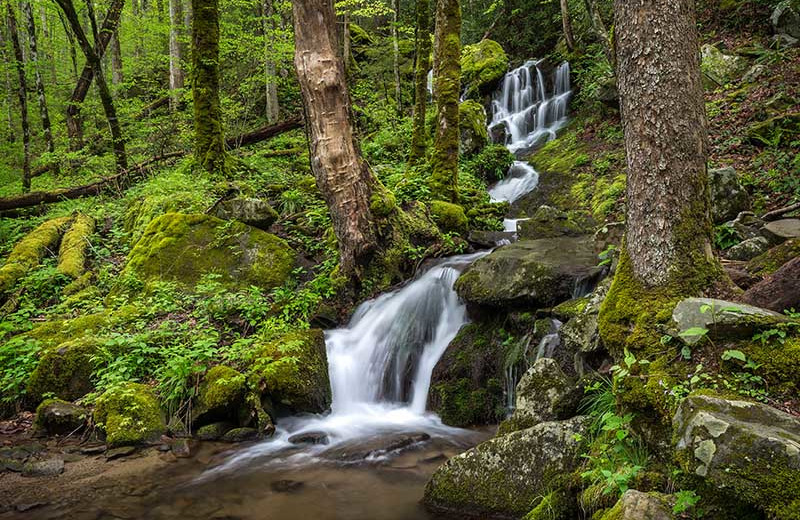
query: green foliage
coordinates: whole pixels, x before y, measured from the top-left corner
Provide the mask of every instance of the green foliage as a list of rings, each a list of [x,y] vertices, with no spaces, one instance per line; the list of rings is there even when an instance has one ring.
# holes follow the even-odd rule
[[[732,226],[725,224],[714,227],[714,244],[717,249],[722,250],[729,249],[740,242],[737,232]]]

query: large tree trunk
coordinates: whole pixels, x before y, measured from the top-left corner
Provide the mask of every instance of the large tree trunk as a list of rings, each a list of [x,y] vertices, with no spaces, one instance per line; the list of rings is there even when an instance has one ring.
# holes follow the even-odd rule
[[[34,70],[36,90],[37,94],[44,137],[46,142],[47,148],[50,153],[54,153],[55,149],[48,109],[44,85],[41,73],[38,55],[38,50],[34,15],[29,0],[21,4],[26,18],[30,50],[30,59]]]
[[[635,278],[647,287],[668,284],[673,277],[689,275],[682,266],[707,263],[712,260],[709,186],[706,169],[707,149],[707,133],[693,0],[617,0],[615,10],[618,69],[617,73],[628,165],[626,249]]]
[[[609,32],[601,16],[596,4],[596,0],[584,0],[585,7],[590,19],[592,30],[603,48],[604,55],[613,68],[616,64],[616,59],[613,46]]]
[[[461,13],[460,0],[437,0],[434,46],[434,99],[436,103],[437,121],[432,162],[433,169],[430,184],[432,195],[435,199],[457,202],[458,194],[459,115],[460,80],[461,70],[460,62],[461,54]]]
[[[27,84],[25,70],[25,65],[17,27],[16,15],[12,6],[10,0],[6,0],[7,23],[9,34],[13,49],[15,66],[18,73],[18,96],[20,107],[22,129],[23,147],[23,167],[22,184],[23,192],[30,191],[31,174],[30,169],[30,128],[28,120],[27,95]]]
[[[123,71],[123,67],[121,49],[119,34],[119,25],[114,32],[110,43],[111,45],[111,58],[112,80],[112,85],[118,86],[122,84],[124,80]]]
[[[219,93],[219,17],[218,0],[192,0],[193,21],[192,26],[192,58],[193,62],[192,83],[194,110],[194,154],[199,165],[210,173],[224,173],[226,158]]]
[[[352,59],[352,45],[350,27],[350,16],[349,11],[345,10],[343,17],[342,50],[345,74],[348,74],[350,70]]]
[[[86,97],[94,77],[94,70],[92,64],[87,60],[68,103],[66,113],[66,122],[68,135],[73,150],[82,147],[82,125],[80,119],[80,108]],[[95,43],[94,52],[101,60],[104,55],[112,35],[116,29],[121,15],[124,0],[112,0],[102,26],[99,31],[98,38]],[[75,30],[70,21],[73,35],[75,35]]]
[[[276,78],[276,68],[272,56],[275,51],[273,43],[274,36],[270,37],[271,31],[273,35],[277,27],[275,19],[275,12],[272,0],[263,0],[263,29],[265,44],[264,52],[265,96],[265,113],[268,123],[273,123],[278,120],[279,114],[279,106],[277,85]]]
[[[377,181],[362,158],[355,142],[349,117],[350,101],[346,86],[344,66],[340,57],[335,29],[336,21],[331,0],[293,0],[295,36],[295,63],[305,107],[312,168],[318,186],[328,205],[339,246],[341,271],[344,276],[357,279],[359,269],[369,261],[377,247],[370,204],[370,200]]]
[[[560,0],[561,15],[562,21],[562,25],[567,48],[569,51],[573,51],[575,47],[572,27],[568,2],[568,0]]]
[[[416,62],[414,83],[415,87],[415,94],[413,118],[413,125],[410,156],[411,164],[419,162],[425,158],[427,147],[427,140],[426,113],[428,98],[427,80],[429,71],[431,67],[430,12],[430,0],[416,0]]]
[[[14,128],[13,113],[13,89],[11,80],[11,76],[9,72],[8,67],[4,67],[5,91],[5,99],[7,111],[7,141],[13,143],[16,139],[16,133]],[[0,26],[0,57],[3,61],[4,65],[10,63],[7,56],[7,47],[4,33],[5,23]]]
[[[169,19],[170,23],[169,42],[169,65],[170,77],[169,81],[170,91],[170,106],[173,110],[176,109],[180,101],[180,92],[184,85],[184,78],[182,64],[182,60],[183,56],[179,38],[182,26],[182,11],[181,0],[169,0]]]

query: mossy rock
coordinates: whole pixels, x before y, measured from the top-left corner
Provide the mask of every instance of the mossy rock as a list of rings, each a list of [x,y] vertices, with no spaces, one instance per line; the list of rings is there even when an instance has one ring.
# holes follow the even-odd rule
[[[650,493],[646,493],[631,489],[625,492],[616,504],[611,508],[607,510],[600,516],[600,520],[672,520],[676,518],[672,513],[672,508],[675,501],[674,497],[654,492]]]
[[[157,397],[148,386],[137,383],[126,383],[108,390],[98,398],[93,415],[95,423],[101,425],[106,435],[106,441],[109,447],[143,444],[156,441],[167,430]]]
[[[89,337],[84,337],[62,343],[55,347],[44,350],[35,369],[32,373],[27,385],[27,393],[34,402],[39,402],[45,394],[50,394],[65,400],[72,401],[82,397],[94,389],[92,380],[93,368],[92,357],[98,353],[98,344],[96,339]]]
[[[742,351],[759,366],[756,373],[765,379],[772,393],[778,392],[788,395],[797,395],[800,390],[800,337],[789,337],[784,342],[774,341],[765,343],[759,342],[751,342],[741,347]]]
[[[220,275],[219,281],[229,290],[245,289],[251,285],[266,289],[282,285],[288,280],[295,263],[295,254],[285,241],[273,235],[234,221],[223,221],[210,215],[169,213],[152,220],[141,238],[128,255],[128,261],[122,276],[133,275],[146,282],[162,280],[174,281],[191,290],[204,275],[214,273]]]
[[[86,425],[89,415],[87,411],[82,407],[69,402],[58,399],[47,399],[37,407],[33,425],[35,434],[40,435],[67,435],[78,432],[82,427]]]
[[[800,112],[792,113],[775,116],[764,121],[756,123],[747,128],[746,133],[749,140],[754,144],[762,146],[778,146],[782,144],[789,143],[796,139],[800,134]]]
[[[772,274],[782,267],[786,263],[800,255],[800,239],[792,239],[772,248],[748,262],[746,269],[751,274],[762,276],[766,276]]]
[[[95,228],[95,220],[86,214],[77,214],[70,227],[63,236],[59,251],[59,259],[57,268],[59,272],[73,279],[78,279],[84,274],[87,254],[90,244],[89,240]]]
[[[0,269],[0,295],[12,289],[20,278],[33,268],[39,265],[42,259],[56,249],[64,230],[72,221],[72,217],[63,217],[49,220],[43,223],[17,243]]]
[[[192,413],[194,426],[224,420],[231,420],[237,422],[247,422],[248,412],[244,406],[245,395],[247,391],[246,376],[232,368],[222,365],[217,365],[209,370],[204,377],[198,393],[196,406]]]
[[[459,106],[460,153],[464,156],[468,156],[473,155],[479,152],[488,144],[487,115],[483,106],[476,101],[472,100],[463,101]]]
[[[747,71],[748,65],[746,58],[738,56],[724,53],[712,45],[706,44],[701,47],[701,69],[703,73],[703,83],[705,88],[712,90],[732,82],[740,78]]]
[[[573,211],[569,214],[552,207],[543,205],[539,207],[529,219],[518,221],[518,235],[520,239],[533,239],[554,238],[564,236],[578,236],[590,234],[595,230],[591,217],[578,215],[579,212]]]
[[[260,389],[263,395],[267,396],[275,406],[282,406],[292,413],[306,412],[315,413],[322,413],[330,407],[332,397],[328,369],[327,356],[323,331],[318,329],[288,333],[278,339],[257,348],[248,376],[248,380],[252,386]]]
[[[508,57],[499,43],[488,39],[483,39],[479,43],[463,46],[461,60],[461,83],[467,88],[466,97],[474,98],[490,94],[507,72],[509,63]]]
[[[514,160],[514,156],[504,145],[498,144],[490,144],[482,149],[479,153],[468,160],[464,163],[469,172],[480,179],[488,183],[492,183],[502,180],[508,172]]]
[[[585,296],[585,297],[570,299],[558,305],[552,309],[553,316],[563,322],[565,322],[582,314],[591,300],[591,296]]]
[[[550,492],[542,498],[538,505],[525,516],[522,520],[571,520],[578,517],[576,504],[574,498],[568,495],[568,493],[559,490]]]
[[[460,234],[465,234],[468,230],[468,220],[466,215],[462,206],[444,201],[433,201],[430,205],[430,210],[432,218],[439,228],[445,232],[452,232]]]

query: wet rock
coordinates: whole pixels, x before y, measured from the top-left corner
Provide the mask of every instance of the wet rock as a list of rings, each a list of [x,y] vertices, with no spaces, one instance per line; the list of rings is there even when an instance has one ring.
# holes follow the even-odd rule
[[[724,267],[726,273],[737,286],[743,290],[747,290],[761,280],[761,277],[753,275],[742,269],[729,266]]]
[[[84,455],[98,455],[104,453],[107,449],[106,445],[102,444],[101,445],[87,446],[80,449],[80,453]]]
[[[712,45],[706,44],[701,47],[701,69],[703,73],[703,83],[705,88],[712,90],[725,85],[734,81],[743,75],[748,67],[747,60],[741,57],[724,53]]]
[[[590,225],[584,225],[587,223],[577,221],[565,212],[549,206],[544,205],[539,207],[530,219],[522,220],[518,223],[518,235],[520,239],[529,239],[533,240],[537,239],[552,238],[564,236],[578,236],[585,235],[590,232]]]
[[[279,216],[277,212],[265,201],[254,198],[236,198],[220,202],[215,206],[213,213],[216,217],[225,220],[235,220],[256,228],[267,231],[273,223],[278,220]]]
[[[274,481],[270,483],[270,488],[274,491],[280,493],[290,493],[299,491],[300,489],[304,487],[304,482],[298,481],[285,479],[283,480]]]
[[[745,304],[709,298],[689,298],[680,302],[673,311],[672,317],[681,334],[695,328],[707,329],[709,339],[750,339],[754,333],[763,328],[767,328],[787,322],[787,317],[769,310]],[[690,345],[695,344],[703,338],[700,334],[689,336],[682,335],[681,340]]]
[[[54,476],[63,473],[64,469],[64,460],[61,458],[52,458],[46,460],[27,462],[22,469],[22,476],[27,477],[37,477]]]
[[[511,232],[497,231],[489,231],[473,230],[469,232],[468,241],[479,248],[484,249],[495,247],[500,241],[505,240],[510,243],[513,240],[515,233]]]
[[[327,445],[329,442],[329,438],[327,432],[315,431],[305,432],[288,437],[288,441],[293,444],[304,444]]]
[[[554,355],[563,371],[570,376],[582,377],[586,372],[597,368],[599,363],[597,358],[602,357],[605,351],[599,334],[598,319],[600,308],[607,294],[612,282],[612,278],[605,278],[595,289],[591,294],[585,297],[586,303],[581,310],[561,327],[558,332],[562,346]]]
[[[726,258],[739,261],[748,261],[766,252],[770,247],[770,242],[762,236],[748,239],[730,248],[723,253]]]
[[[85,424],[88,417],[88,413],[83,407],[64,401],[57,399],[49,399],[42,402],[37,408],[34,423],[34,432],[38,435],[65,435],[75,433],[82,429]]]
[[[196,432],[196,437],[201,440],[208,441],[220,440],[225,434],[227,432],[235,428],[235,425],[228,422],[216,422],[200,427]]]
[[[778,35],[786,35],[795,39],[800,39],[800,5],[789,0],[783,0],[774,9],[770,19],[774,32]]]
[[[800,238],[800,219],[792,218],[794,219],[782,219],[770,222],[765,225],[762,232],[768,237],[772,239],[773,243],[778,244],[790,239]]]
[[[712,207],[712,218],[715,223],[722,223],[730,220],[736,218],[739,213],[749,209],[749,195],[740,182],[735,169],[731,167],[723,168],[708,170],[709,182],[711,191]]]
[[[259,436],[258,430],[254,428],[243,427],[241,428],[235,428],[225,433],[221,439],[224,442],[230,442],[235,443],[249,441],[257,439]]]
[[[522,241],[503,247],[476,261],[456,281],[455,288],[461,298],[471,305],[503,308],[526,307],[535,308],[550,307],[571,298],[576,285],[584,280],[598,277],[603,270],[597,267],[590,236],[584,236]]]
[[[534,427],[494,438],[450,459],[436,471],[426,486],[423,503],[434,511],[480,518],[504,517],[520,518],[530,511],[532,505],[556,486],[560,475],[566,478],[580,463],[581,445],[576,439],[576,434],[585,434],[590,421],[585,417],[577,417],[566,421],[541,423]]]
[[[501,424],[499,433],[504,434],[533,427],[539,423],[564,419],[574,416],[583,395],[583,389],[577,385],[574,379],[567,377],[553,358],[541,358],[523,375],[516,389],[516,406],[511,417]]]
[[[749,288],[742,297],[742,301],[752,305],[778,312],[793,308],[800,309],[800,258],[795,258],[784,265],[776,272]]]
[[[625,492],[616,505],[601,516],[599,520],[672,520],[675,518],[672,513],[672,500],[670,496],[655,492],[651,493],[645,493],[631,489]]]
[[[430,439],[430,435],[423,432],[419,433],[395,434],[394,435],[382,436],[369,440],[359,441],[356,443],[349,443],[330,449],[324,453],[325,458],[346,462],[356,462],[381,457],[402,451]]]
[[[173,439],[170,443],[170,449],[171,453],[175,455],[176,458],[191,458],[194,446],[191,440],[186,438],[179,438],[177,439]]]
[[[137,449],[135,446],[121,446],[123,447],[113,448],[106,451],[106,460],[109,461],[129,456],[135,453]]]
[[[465,156],[473,155],[478,152],[487,145],[488,141],[487,122],[487,115],[483,105],[473,100],[468,100],[460,103],[459,108],[460,153]]]
[[[764,510],[768,517],[783,520],[796,519],[800,506],[800,495],[797,491],[800,472],[800,419],[760,403],[727,399],[706,395],[690,395],[681,404],[673,420],[675,446],[685,471],[705,479],[708,483],[746,503]]]

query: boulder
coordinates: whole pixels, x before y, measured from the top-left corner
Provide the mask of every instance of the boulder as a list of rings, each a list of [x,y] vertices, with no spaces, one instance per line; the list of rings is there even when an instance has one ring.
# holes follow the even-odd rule
[[[674,501],[670,496],[654,492],[650,493],[646,493],[631,489],[624,493],[615,506],[604,513],[599,520],[672,520],[676,518],[672,513],[672,503]]]
[[[204,425],[197,429],[196,433],[196,437],[201,440],[210,441],[220,440],[227,432],[234,429],[236,427],[232,423],[221,421]]]
[[[499,43],[489,39],[483,39],[479,43],[463,46],[461,60],[461,83],[466,92],[464,97],[476,99],[493,92],[497,85],[507,72],[509,63],[508,57]]]
[[[31,375],[27,385],[27,394],[37,402],[48,394],[67,401],[73,401],[82,397],[94,389],[92,378],[93,365],[91,361],[92,357],[98,353],[97,341],[89,337],[64,342],[55,347],[44,350],[40,357],[39,362]]]
[[[764,510],[770,518],[781,520],[797,519],[800,514],[800,419],[763,404],[738,400],[731,400],[713,396],[692,394],[682,402],[673,420],[674,441],[678,456],[686,472],[699,476],[723,492],[743,502]]]
[[[571,298],[576,286],[584,280],[597,278],[602,271],[597,265],[590,236],[524,240],[498,249],[473,263],[456,281],[455,288],[461,298],[471,305],[502,308],[517,307],[540,308],[553,306]]]
[[[437,200],[430,203],[430,208],[431,218],[442,231],[463,234],[467,233],[468,225],[468,220],[465,214],[463,207],[457,204]]]
[[[252,198],[235,198],[228,200],[222,201],[214,207],[213,214],[218,218],[224,220],[235,220],[256,228],[267,231],[273,223],[278,220],[279,215],[267,202],[260,199]]]
[[[126,383],[107,390],[97,400],[93,414],[94,422],[104,430],[109,448],[154,442],[165,432],[166,428],[157,397],[148,386],[136,383]]]
[[[704,335],[695,335],[687,336],[683,334],[691,329],[699,328],[708,330],[707,336],[712,339],[749,339],[759,330],[786,323],[787,317],[772,311],[746,304],[708,298],[687,298],[678,303],[672,314],[673,321],[676,323],[684,342],[690,345],[694,344],[702,339]]]
[[[726,273],[734,283],[735,285],[744,290],[747,290],[761,280],[760,277],[752,275],[745,270],[730,266],[723,266]]]
[[[790,309],[800,309],[800,257],[794,259],[787,263],[774,273],[748,289],[742,297],[742,301],[752,305],[780,312]]]
[[[762,236],[761,231],[765,223],[752,212],[748,211],[743,211],[738,214],[735,219],[725,223],[724,225],[733,229],[738,240],[742,241]]]
[[[794,39],[800,39],[800,3],[795,0],[782,0],[775,8],[770,18],[774,32],[778,35],[787,35]]]
[[[235,443],[249,441],[257,439],[259,436],[259,432],[256,428],[242,427],[230,430],[223,435],[221,439],[224,442],[228,442]]]
[[[773,273],[792,259],[800,256],[800,239],[792,239],[772,248],[771,249],[748,262],[746,266],[746,271],[754,275],[763,276],[768,275]]]
[[[86,425],[89,414],[83,407],[58,399],[47,399],[37,407],[34,422],[34,432],[38,435],[63,435],[74,434],[80,430]]]
[[[724,53],[711,44],[704,44],[701,48],[701,69],[703,73],[703,83],[705,88],[712,90],[732,82],[738,79],[747,71],[748,65],[747,60],[742,57]]]
[[[794,218],[776,220],[765,224],[762,233],[767,237],[771,239],[774,244],[779,244],[787,240],[800,238],[800,219]]]
[[[222,365],[217,365],[209,370],[203,379],[198,392],[196,403],[192,410],[192,423],[195,427],[221,421],[230,421],[236,423],[243,423],[247,421],[248,411],[244,405],[244,399],[247,388],[245,375],[229,367]]]
[[[566,421],[544,422],[530,428],[494,438],[450,459],[436,471],[426,486],[423,501],[426,506],[434,511],[457,515],[483,518],[502,517],[520,518],[526,514],[563,480],[570,479],[569,474],[580,465],[582,447],[575,437],[587,433],[590,421],[587,417],[576,417]]]
[[[598,318],[601,306],[609,290],[612,280],[611,278],[607,278],[597,286],[593,292],[586,297],[586,304],[578,313],[559,329],[559,335],[562,347],[559,356],[562,369],[568,374],[581,377],[589,370],[598,368],[599,364],[596,358],[604,356],[605,352],[600,336],[598,326]]]
[[[768,250],[771,242],[762,236],[758,236],[743,241],[730,248],[723,253],[726,258],[739,261],[748,261],[762,254]]]
[[[59,475],[64,472],[64,460],[58,457],[48,459],[39,461],[32,461],[25,464],[22,469],[22,477],[46,477]]]
[[[459,106],[460,151],[463,156],[468,156],[476,154],[488,144],[487,115],[483,105],[473,100],[463,101]]]
[[[517,232],[520,239],[534,239],[553,238],[563,236],[578,236],[585,235],[590,232],[590,217],[581,219],[574,211],[572,215],[550,206],[543,205],[539,207],[530,218],[519,221]]]
[[[210,215],[167,213],[150,222],[142,236],[128,255],[128,262],[121,276],[132,275],[146,282],[162,280],[173,281],[191,290],[205,275],[213,273],[221,276],[217,280],[228,290],[246,289],[253,285],[266,289],[282,285],[288,280],[295,265],[295,254],[284,240],[273,235],[238,222],[226,222]]]
[[[583,393],[582,387],[577,385],[574,379],[567,377],[553,358],[541,358],[523,375],[516,388],[516,403],[512,416],[501,424],[499,433],[504,434],[533,427],[542,422],[567,419],[575,415]]]
[[[735,168],[730,167],[714,169],[708,171],[709,181],[711,191],[712,207],[712,218],[715,223],[722,223],[730,220],[736,218],[739,213],[749,209],[749,195],[739,181]]]

